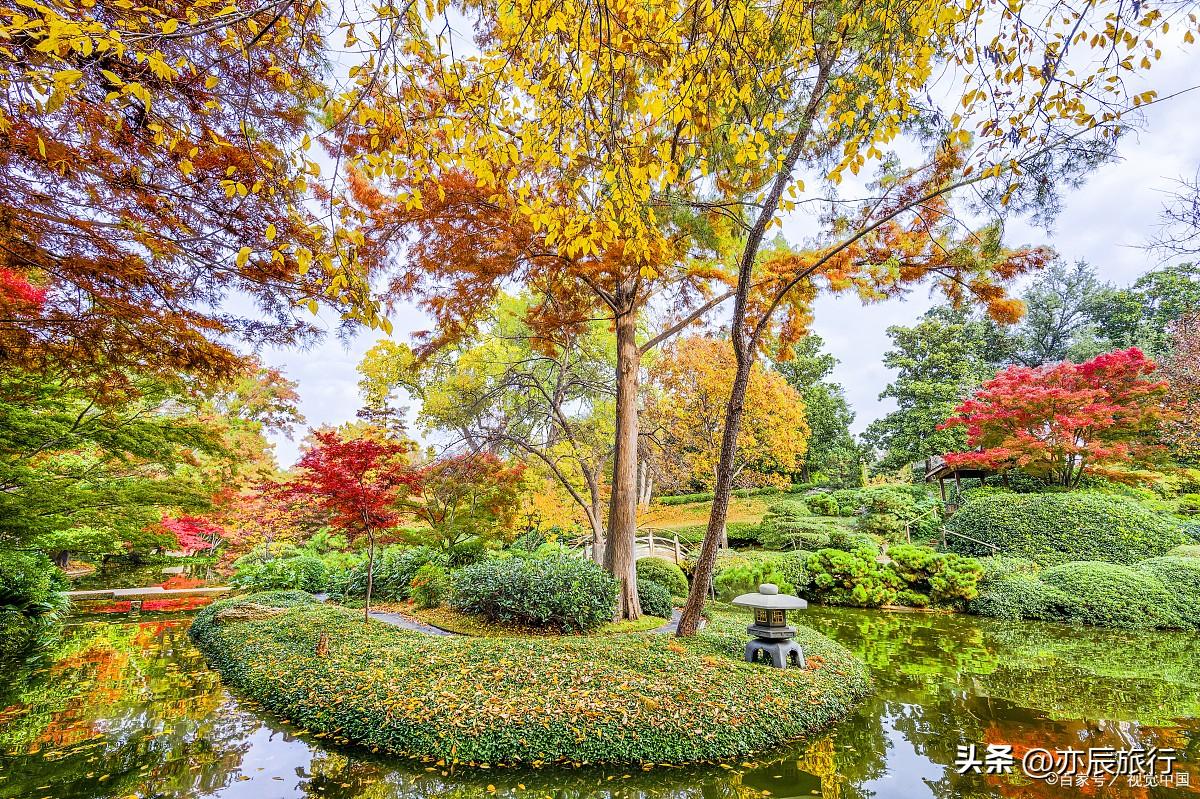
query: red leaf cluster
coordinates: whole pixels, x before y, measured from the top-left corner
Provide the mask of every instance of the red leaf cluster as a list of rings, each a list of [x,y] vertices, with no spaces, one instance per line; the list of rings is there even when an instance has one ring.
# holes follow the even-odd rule
[[[1032,367],[1012,366],[1002,371],[956,409],[956,414],[941,426],[965,425],[973,451],[947,454],[948,465],[973,466],[995,471],[1020,470],[1072,488],[1085,473],[1131,483],[1145,476],[1134,470],[1155,463],[1166,451],[1155,439],[1160,424],[1171,416],[1164,400],[1169,384],[1152,378],[1158,367],[1137,348],[1103,354],[1081,365],[1068,362]]]
[[[310,499],[332,514],[332,524],[353,535],[372,532],[395,525],[398,520],[397,502],[408,493],[419,489],[422,474],[409,466],[407,456],[409,449],[406,443],[368,438],[346,438],[336,431],[318,431],[313,434],[314,444],[303,455],[297,465],[298,477],[284,489],[292,496]]]
[[[174,535],[179,549],[188,554],[214,548],[228,536],[222,526],[204,518],[193,516],[181,516],[179,517],[164,517],[160,524],[168,532]]]

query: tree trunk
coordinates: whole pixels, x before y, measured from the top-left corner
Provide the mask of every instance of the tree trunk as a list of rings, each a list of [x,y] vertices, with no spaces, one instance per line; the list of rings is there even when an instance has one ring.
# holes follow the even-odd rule
[[[615,619],[637,620],[641,614],[636,584],[635,551],[637,498],[638,402],[640,357],[636,340],[636,313],[630,308],[615,319],[617,351],[616,386],[616,430],[607,543],[605,549],[605,567],[621,584]]]
[[[691,636],[698,630],[702,612],[714,568],[717,552],[726,536],[726,523],[735,471],[736,446],[744,409],[744,400],[754,356],[739,353],[737,369],[727,409],[714,491],[714,499],[706,532],[693,576],[687,601],[683,609],[677,632],[678,636]]]
[[[375,548],[375,537],[372,529],[368,533],[368,556],[367,583],[364,608],[364,622],[369,622],[370,605],[373,587],[373,571]]]

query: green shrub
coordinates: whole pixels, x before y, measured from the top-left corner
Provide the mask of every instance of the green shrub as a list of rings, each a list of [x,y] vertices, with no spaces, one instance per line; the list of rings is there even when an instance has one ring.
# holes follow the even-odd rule
[[[831,533],[845,529],[825,520],[810,518],[787,518],[765,519],[760,528],[758,541],[765,548],[778,551],[797,549],[806,549],[813,550],[829,546]]]
[[[1183,495],[1179,497],[1176,503],[1176,512],[1181,515],[1188,516],[1200,515],[1200,494],[1191,493]]]
[[[1200,558],[1200,545],[1192,544],[1185,544],[1174,548],[1167,553],[1167,556],[1180,557]]]
[[[977,559],[958,555],[954,553],[940,553],[928,547],[915,545],[897,544],[888,548],[888,555],[892,561],[890,566],[904,584],[904,592],[924,595],[927,600],[940,605],[951,604],[959,607],[978,596],[978,585],[984,573],[984,567]]]
[[[373,581],[373,598],[379,601],[400,601],[410,598],[410,586],[419,569],[429,563],[445,564],[445,555],[432,548],[423,546],[407,548],[393,546],[385,548],[376,558]],[[365,597],[367,578],[367,565],[365,558],[351,570],[347,596]]]
[[[638,579],[637,584],[638,594],[642,612],[648,615],[669,618],[673,615],[673,609],[671,593],[668,589],[659,583],[643,579]]]
[[[812,512],[817,515],[830,517],[839,515],[839,510],[837,501],[831,493],[821,492],[806,496],[805,501]]]
[[[479,614],[498,623],[552,628],[565,631],[586,631],[611,620],[614,613],[618,583],[591,560],[568,556],[551,556],[543,558],[513,558],[483,561],[462,568],[452,574],[453,592],[452,605],[463,612]]]
[[[850,488],[836,490],[831,493],[831,497],[837,505],[839,515],[843,517],[852,517],[858,515],[864,501],[864,489]]]
[[[561,639],[434,637],[362,620],[361,615],[330,605],[306,604],[271,618],[217,624],[215,614],[240,602],[265,603],[261,595],[217,602],[197,615],[189,632],[210,663],[233,688],[307,730],[336,737],[386,755],[468,764],[559,763],[690,763],[747,758],[812,735],[846,716],[870,689],[867,668],[842,647],[802,626],[795,639],[821,668],[776,670],[744,663],[741,652],[745,642],[745,614],[720,614],[697,636],[681,639],[660,635],[565,637]],[[324,633],[329,650],[319,658],[314,653]]]
[[[759,544],[761,539],[762,527],[759,523],[752,522],[726,523],[726,536],[730,547],[751,546]],[[700,536],[696,540],[698,544],[702,540],[707,526],[701,526]]]
[[[968,612],[983,616],[1014,620],[1067,621],[1072,599],[1059,589],[1041,581],[1032,573],[1016,571],[987,581],[981,585],[979,596],[968,605]]]
[[[1122,564],[1088,561],[1074,561],[1047,568],[1040,577],[1041,581],[1063,592],[1071,600],[1066,614],[1069,621],[1099,626],[1150,629],[1181,626],[1182,621],[1172,609],[1173,601],[1158,578],[1151,574]]]
[[[814,598],[825,604],[864,607],[876,607],[895,602],[900,583],[895,573],[887,568],[881,568],[875,559],[876,553],[867,549],[849,551],[827,548],[813,554],[806,560],[806,569],[812,577],[809,590]]]
[[[488,550],[483,540],[476,538],[455,545],[449,548],[445,554],[446,567],[451,569],[469,565],[484,559],[488,556]]]
[[[986,583],[1013,575],[1019,574],[1036,576],[1041,570],[1035,562],[1026,558],[1003,555],[995,555],[977,559],[983,568],[982,583]]]
[[[545,543],[547,539],[544,533],[536,529],[532,529],[527,531],[516,538],[509,544],[508,549],[528,552],[532,552],[536,551],[538,547]]]
[[[327,568],[323,559],[313,554],[295,554],[263,560],[253,553],[234,562],[234,574],[230,581],[231,585],[258,591],[296,589],[309,592],[324,591],[327,586]]]
[[[727,601],[743,593],[751,593],[758,590],[758,586],[764,583],[773,583],[777,585],[781,593],[794,593],[794,587],[785,577],[779,565],[778,557],[757,562],[738,564],[721,570],[714,576],[714,587],[719,599]]]
[[[70,587],[65,576],[43,553],[0,552],[0,660],[24,653],[52,632],[70,605],[64,592]]]
[[[852,529],[841,527],[831,527],[829,534],[829,548],[847,551],[860,550],[871,550],[877,555],[882,551],[877,539],[871,535]]]
[[[419,568],[410,582],[409,595],[412,600],[419,608],[434,608],[443,604],[448,597],[450,590],[449,579],[445,568],[435,563],[426,563]]]
[[[1164,587],[1170,599],[1170,607],[1185,626],[1195,629],[1200,629],[1200,557],[1175,557],[1165,556],[1145,560],[1136,565],[1136,569],[1152,575],[1158,579]]]
[[[688,592],[688,580],[682,569],[674,563],[661,558],[653,557],[640,558],[636,563],[636,571],[639,582],[644,581],[654,582],[668,590],[669,595],[686,596]]]
[[[715,495],[711,492],[698,493],[669,496],[660,497],[657,501],[659,505],[669,506],[712,501]]]
[[[814,553],[806,550],[796,550],[780,554],[774,562],[779,573],[787,584],[791,585],[794,592],[798,594],[803,594],[810,588],[812,577],[807,568],[807,560]]]
[[[862,512],[856,521],[856,526],[861,532],[880,537],[891,542],[906,542],[910,536],[920,541],[931,537],[937,529],[941,519],[937,504],[926,493],[909,491],[896,487],[877,488],[863,491]]]
[[[998,546],[1001,554],[1026,557],[1046,566],[1079,560],[1088,560],[1130,564],[1163,554],[1185,541],[1180,525],[1168,517],[1153,513],[1132,499],[1110,495],[1078,493],[1055,493],[1051,494],[1003,494],[979,498],[964,505],[946,524],[947,530],[967,535]],[[990,548],[953,535],[948,538],[949,547],[962,554],[979,556],[993,554]]]

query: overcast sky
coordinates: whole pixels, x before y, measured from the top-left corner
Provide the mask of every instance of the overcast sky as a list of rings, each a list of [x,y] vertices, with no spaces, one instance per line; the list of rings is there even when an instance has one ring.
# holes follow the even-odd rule
[[[1097,170],[1083,187],[1064,197],[1063,209],[1050,232],[1018,222],[1009,224],[1006,235],[1008,245],[1043,244],[1054,247],[1066,261],[1087,260],[1104,280],[1125,285],[1161,261],[1144,247],[1157,229],[1165,195],[1179,178],[1193,175],[1200,164],[1200,90],[1150,108],[1145,129],[1129,135],[1121,145],[1122,160]],[[877,397],[892,377],[880,360],[889,343],[885,330],[889,325],[910,324],[935,302],[920,288],[907,298],[863,307],[856,299],[823,297],[816,302],[814,328],[840,362],[834,378],[843,384],[856,415],[856,431],[891,408]],[[322,345],[308,351],[266,350],[261,356],[300,384],[301,408],[311,426],[352,421],[360,404],[355,365],[381,334],[367,330],[344,344],[331,335]],[[1149,84],[1163,96],[1191,87],[1200,80],[1196,53],[1168,49],[1162,61],[1149,73]],[[405,339],[413,331],[428,328],[428,322],[415,308],[407,307],[393,313],[394,337]],[[278,436],[275,441],[281,466],[293,464],[298,452],[299,435],[294,442]]]

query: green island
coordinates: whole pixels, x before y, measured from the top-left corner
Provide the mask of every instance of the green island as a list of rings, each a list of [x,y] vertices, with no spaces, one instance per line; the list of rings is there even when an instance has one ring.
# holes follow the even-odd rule
[[[866,668],[844,648],[809,629],[797,632],[810,661],[810,669],[769,670],[743,662],[744,631],[735,618],[720,618],[695,637],[677,641],[672,636],[635,634],[547,639],[439,637],[363,622],[353,611],[322,604],[299,592],[259,593],[215,603],[196,616],[190,633],[212,664],[233,687],[303,729],[391,754],[461,764],[677,764],[743,758],[814,734],[848,715],[870,688]],[[241,607],[275,614],[221,622],[222,615]],[[328,651],[316,653],[321,636],[327,636]]]

